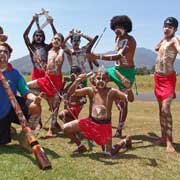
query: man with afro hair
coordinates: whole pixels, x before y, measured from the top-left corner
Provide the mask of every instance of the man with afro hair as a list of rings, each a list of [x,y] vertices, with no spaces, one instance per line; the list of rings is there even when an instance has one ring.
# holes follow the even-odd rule
[[[111,80],[116,83],[116,84],[119,88],[121,91],[126,92],[130,90],[133,83],[135,79],[135,70],[134,57],[136,46],[136,42],[133,36],[129,35],[129,34],[132,30],[132,22],[130,18],[126,15],[121,15],[119,16],[115,16],[111,19],[110,24],[110,28],[114,31],[116,36],[115,39],[115,53],[113,54],[93,54],[93,53],[88,55],[88,58],[92,60],[92,61],[98,59],[108,61],[116,61],[114,66],[110,68],[107,69],[107,71]],[[122,129],[127,116],[128,108],[128,106],[127,101],[119,101],[115,103],[120,111],[119,118],[119,123],[118,127],[114,136],[118,137],[122,136]]]

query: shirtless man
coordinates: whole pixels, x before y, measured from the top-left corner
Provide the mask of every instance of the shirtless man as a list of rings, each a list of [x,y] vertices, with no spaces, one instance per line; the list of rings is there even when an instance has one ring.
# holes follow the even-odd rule
[[[87,60],[86,56],[86,52],[89,45],[92,41],[94,39],[86,35],[79,30],[74,30],[74,29],[70,31],[68,36],[65,38],[64,43],[65,45],[69,38],[72,45],[72,48],[65,47],[65,51],[67,55],[70,67],[75,66],[79,66],[81,69],[82,73],[87,73],[87,62],[89,62],[90,68],[93,69],[93,67],[92,63]],[[88,41],[88,42],[85,46],[81,47],[80,48],[81,38],[82,37]],[[95,60],[94,64],[97,66],[98,66],[98,64]],[[85,80],[84,85],[85,86],[87,86],[87,82]]]
[[[176,96],[175,92],[176,80],[176,73],[173,66],[176,59],[177,53],[180,53],[180,37],[175,36],[175,32],[177,31],[178,25],[178,20],[173,17],[167,17],[169,18],[165,19],[163,29],[164,33],[164,37],[158,44],[155,49],[156,50],[158,54],[157,59],[155,66],[155,73],[154,77],[155,85],[155,93],[159,106],[159,112],[161,131],[161,138],[155,142],[157,143],[155,144],[167,144],[167,152],[174,152],[175,150],[174,145],[173,147],[172,130],[172,117],[170,108],[172,101]]]
[[[136,42],[134,38],[135,37],[130,36],[128,33],[132,31],[132,23],[129,17],[125,15],[121,15],[123,16],[114,16],[111,20],[110,26],[113,31],[114,31],[116,35],[115,42],[116,43],[115,48],[115,54],[106,55],[100,54],[88,54],[87,56],[90,60],[94,60],[98,59],[108,61],[116,61],[115,66],[107,69],[109,75],[111,80],[114,81],[121,91],[126,91],[126,87],[122,83],[129,84],[131,87],[135,79],[135,70],[134,57],[136,46]],[[118,137],[122,136],[122,131],[127,116],[128,110],[128,106],[127,101],[123,101],[119,100],[121,101],[116,101],[116,104],[120,111],[119,118],[119,124],[117,130],[114,137]],[[123,79],[119,79],[116,72],[117,71],[122,75],[125,77]]]
[[[30,40],[28,36],[32,27],[34,23],[38,21],[38,16],[36,13],[33,17],[33,18],[29,25],[25,31],[23,36],[24,38],[25,43],[29,51],[29,52],[33,66],[32,72],[31,75],[32,80],[39,79],[37,78],[44,77],[45,73],[44,68],[46,67],[47,61],[48,52],[51,48],[51,44],[46,44],[45,41],[45,36],[44,31],[38,28],[39,29],[35,31],[33,35],[33,39],[31,43]],[[53,24],[53,19],[50,17],[48,20],[52,29],[54,35],[57,33],[55,28]],[[41,64],[41,67],[37,61],[37,57]],[[43,66],[43,70],[42,68]]]
[[[74,152],[82,153],[88,150],[86,148],[83,144],[82,145],[80,139],[76,135],[77,132],[81,132],[86,138],[93,140],[100,145],[106,145],[106,152],[111,156],[115,155],[122,147],[126,144],[130,145],[130,139],[129,137],[124,141],[117,144],[112,147],[112,137],[111,114],[113,101],[117,99],[121,99],[125,101],[133,101],[133,94],[130,88],[126,94],[116,89],[107,87],[106,85],[109,80],[108,74],[104,70],[100,70],[95,73],[93,80],[90,81],[93,82],[93,87],[87,87],[80,89],[76,89],[77,85],[84,80],[87,76],[86,74],[81,74],[75,81],[68,91],[68,95],[83,96],[87,95],[89,99],[90,104],[89,105],[89,115],[88,117],[66,123],[63,127],[64,133],[66,135],[78,145],[78,148]]]
[[[57,122],[57,118],[60,102],[60,98],[61,100],[59,93],[62,87],[62,71],[61,73],[63,63],[64,61],[64,53],[62,48],[61,47],[62,44],[64,39],[63,35],[59,33],[57,33],[53,38],[51,44],[52,42],[52,47],[48,53],[48,60],[47,64],[46,73],[44,77],[28,82],[28,85],[30,89],[38,88],[40,91],[45,93],[46,95],[46,99],[49,105],[50,109],[52,113],[51,128],[50,126],[49,130],[47,134],[47,137],[53,137],[57,130],[61,129],[60,128],[59,124]]]

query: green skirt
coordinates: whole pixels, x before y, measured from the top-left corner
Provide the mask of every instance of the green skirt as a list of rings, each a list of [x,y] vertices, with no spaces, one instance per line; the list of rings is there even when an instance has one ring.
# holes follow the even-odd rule
[[[114,67],[116,66],[109,68],[108,67],[107,71],[111,80],[118,86],[120,90],[123,90],[125,88],[122,83],[120,79],[116,76],[115,71],[116,70],[117,70],[130,81],[131,85],[132,85],[135,79],[135,67]]]

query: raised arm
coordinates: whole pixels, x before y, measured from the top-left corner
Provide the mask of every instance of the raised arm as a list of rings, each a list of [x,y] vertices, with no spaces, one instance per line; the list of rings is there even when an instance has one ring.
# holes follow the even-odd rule
[[[85,74],[80,74],[78,77],[73,83],[68,90],[67,95],[67,97],[69,97],[73,94],[76,96],[83,96],[88,95],[90,97],[92,96],[92,92],[91,89],[93,88],[89,87],[86,87],[81,89],[77,89],[78,85],[84,80],[93,74],[94,73],[89,72],[91,73]]]
[[[38,15],[35,14],[33,17],[33,18],[30,23],[26,30],[25,31],[23,35],[25,43],[28,48],[28,50],[31,44],[29,37],[28,38],[31,29],[35,21],[36,22],[38,19]]]
[[[54,25],[53,21],[54,21],[52,17],[50,16],[48,16],[47,20],[49,23],[51,27],[53,34],[54,36],[57,32],[57,31]]]
[[[93,38],[85,34],[79,30],[76,30],[75,33],[79,34],[79,35],[90,42],[94,39]]]
[[[74,29],[71,30],[71,32],[70,30],[68,35],[64,40],[64,44],[68,43],[67,42],[73,34],[74,33]]]

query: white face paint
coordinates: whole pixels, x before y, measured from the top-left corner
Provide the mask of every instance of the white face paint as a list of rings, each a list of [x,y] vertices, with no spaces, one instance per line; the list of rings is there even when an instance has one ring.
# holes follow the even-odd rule
[[[103,73],[101,73],[100,76],[96,77],[95,83],[97,88],[102,89],[106,86],[106,82],[103,78]]]
[[[122,28],[116,28],[114,32],[118,35],[120,34],[122,36],[125,34],[125,30]]]

